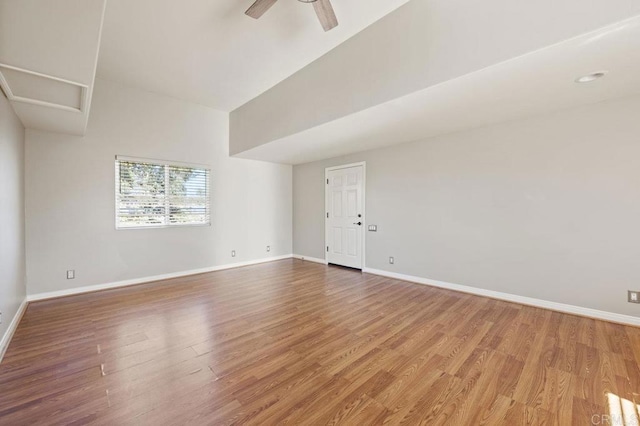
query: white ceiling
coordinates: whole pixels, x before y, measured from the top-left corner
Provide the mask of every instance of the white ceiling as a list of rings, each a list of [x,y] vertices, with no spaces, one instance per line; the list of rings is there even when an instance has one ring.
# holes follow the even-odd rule
[[[238,157],[293,164],[298,164],[395,144],[417,140],[562,109],[640,93],[640,17],[636,17],[575,38],[437,85],[275,141],[241,153]],[[573,81],[579,76],[601,70],[609,71],[605,78],[586,84],[577,84]]]
[[[409,0],[332,0],[341,25],[327,33],[323,32],[311,5],[292,0],[280,0],[259,21],[245,16],[244,11],[254,0],[108,0],[102,26],[105,0],[0,0],[0,63],[75,82],[86,87],[89,102],[95,75],[97,51],[100,46],[97,76],[127,85],[229,111],[250,100],[296,72],[377,20],[404,4]],[[442,83],[243,152],[240,157],[295,164],[416,140],[589,103],[640,93],[640,16],[614,25]],[[11,103],[26,127],[82,135],[86,126],[89,108],[80,113],[15,101]],[[572,83],[577,76],[599,70],[610,71],[605,79],[586,85]],[[16,88],[28,93],[36,90],[33,83],[7,73]],[[54,87],[42,89],[44,95],[60,92]],[[75,92],[62,98],[78,98]]]
[[[326,33],[322,30],[311,4],[305,4],[295,0],[280,0],[257,21],[243,14],[254,0],[109,0],[105,16],[97,75],[101,78],[191,101],[225,111],[230,111],[250,100],[310,63],[409,0],[331,0],[339,22],[338,27]]]

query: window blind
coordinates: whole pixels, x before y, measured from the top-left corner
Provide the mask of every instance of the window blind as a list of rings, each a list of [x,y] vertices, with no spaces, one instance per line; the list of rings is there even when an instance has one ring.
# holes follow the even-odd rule
[[[148,160],[117,157],[115,162],[116,190],[116,229],[159,227],[187,225],[210,225],[210,192],[209,188],[210,170],[203,166],[193,166],[154,160]]]

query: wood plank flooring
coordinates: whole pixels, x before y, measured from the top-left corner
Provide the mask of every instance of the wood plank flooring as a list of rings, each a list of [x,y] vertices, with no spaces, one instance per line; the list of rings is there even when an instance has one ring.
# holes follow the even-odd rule
[[[54,424],[147,425],[210,424],[347,424],[351,425],[386,424],[517,425],[521,424],[633,424],[637,422],[640,385],[640,329],[370,275],[294,259],[30,304],[0,367],[0,425]],[[611,422],[606,416],[624,416],[625,423]]]

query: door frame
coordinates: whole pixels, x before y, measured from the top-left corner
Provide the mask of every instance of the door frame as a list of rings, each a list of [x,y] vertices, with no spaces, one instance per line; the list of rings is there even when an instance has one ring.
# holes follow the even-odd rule
[[[329,232],[328,227],[327,215],[329,206],[329,202],[328,198],[329,194],[328,189],[328,180],[329,172],[342,169],[361,166],[363,171],[362,178],[362,221],[361,248],[362,272],[365,268],[366,250],[366,231],[367,227],[366,216],[366,161],[365,161],[329,167],[325,167],[324,182],[324,188],[325,208],[323,213],[325,230],[324,235],[324,248],[325,246],[324,255],[325,264],[328,264],[328,256],[327,245],[329,240],[328,233]]]

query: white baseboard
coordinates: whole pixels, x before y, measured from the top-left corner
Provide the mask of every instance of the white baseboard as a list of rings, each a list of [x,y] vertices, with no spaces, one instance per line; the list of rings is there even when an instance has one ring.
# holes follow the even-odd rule
[[[28,295],[27,300],[30,302],[43,300],[67,296],[91,292],[122,287],[175,278],[198,274],[211,272],[252,265],[274,261],[291,258],[291,254],[277,256],[247,261],[204,268],[152,276],[101,284],[80,287],[52,292],[40,293]]]
[[[457,291],[532,306],[592,318],[628,325],[640,326],[640,317],[631,316],[561,303],[554,302],[523,296],[457,284],[434,280],[387,271],[369,268],[363,268],[363,272],[410,282]]]
[[[323,264],[325,265],[328,264],[326,260],[313,257],[306,256],[294,254],[293,253],[292,257],[298,259],[313,262]]]
[[[5,333],[0,341],[0,364],[8,348],[10,342],[26,310],[28,302],[26,297],[21,304],[18,310],[14,316]]]

